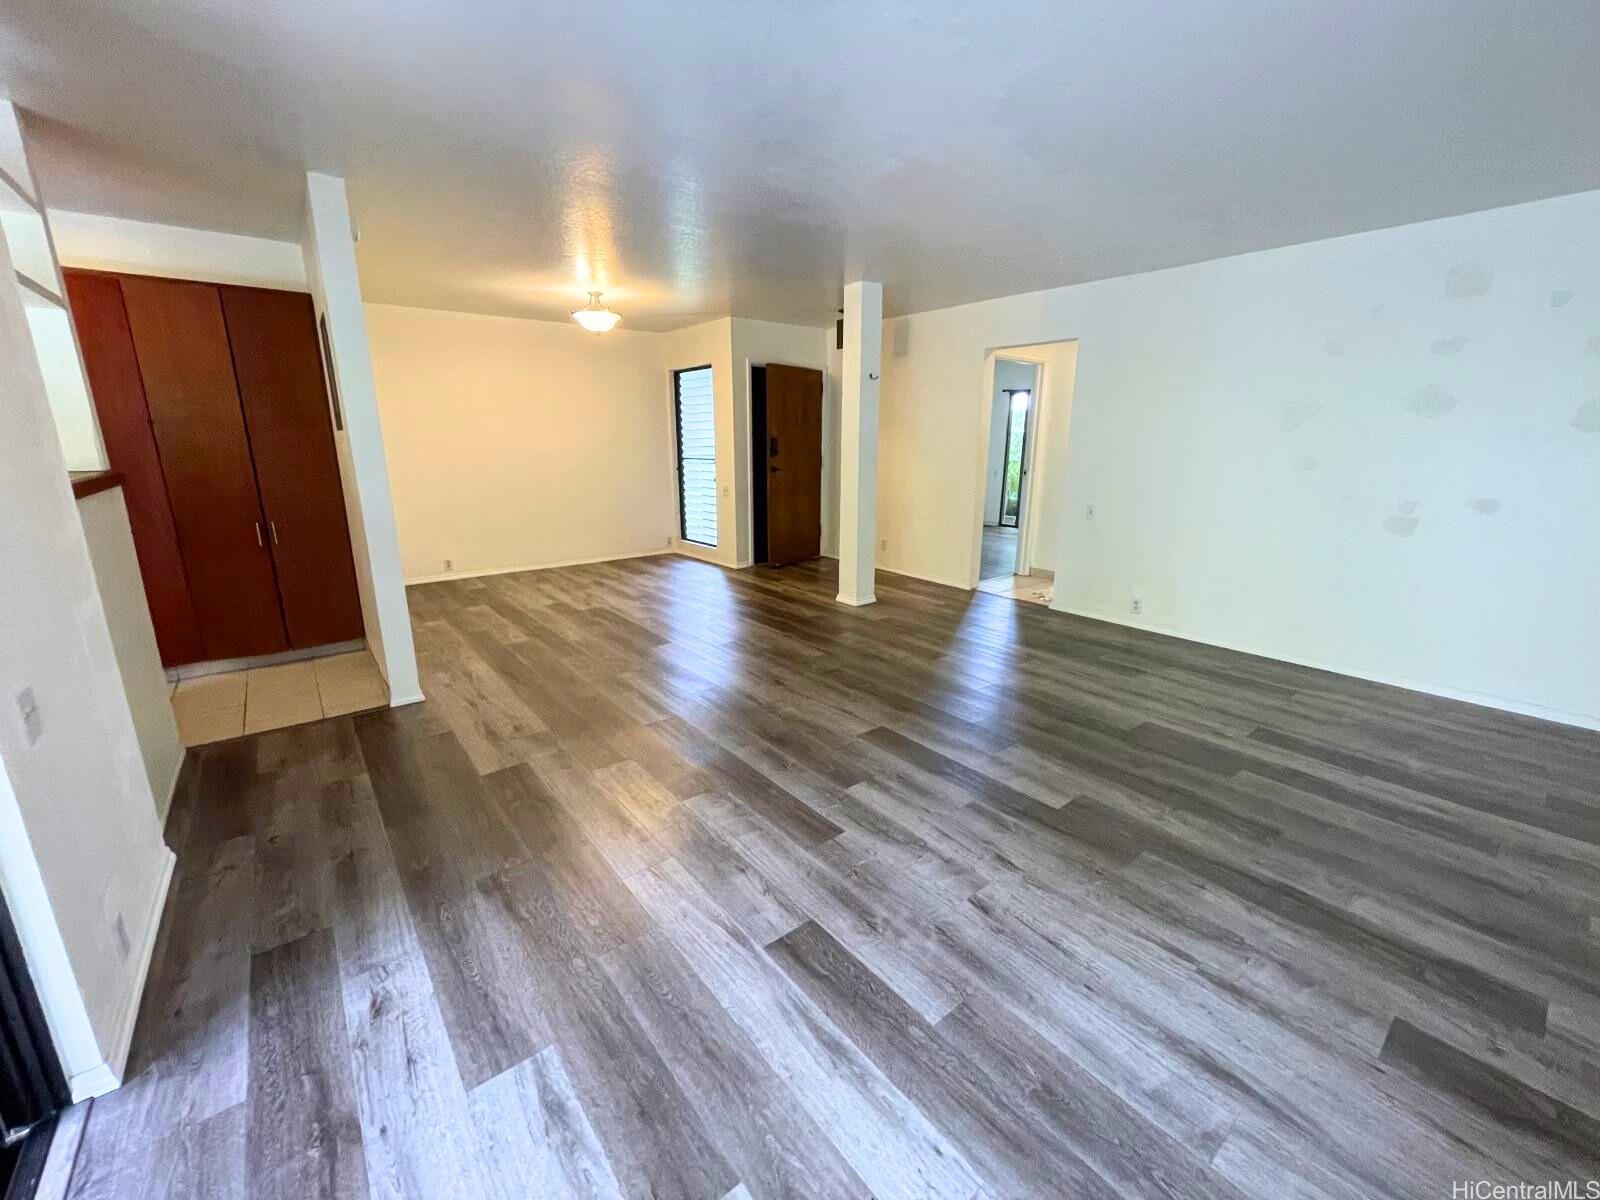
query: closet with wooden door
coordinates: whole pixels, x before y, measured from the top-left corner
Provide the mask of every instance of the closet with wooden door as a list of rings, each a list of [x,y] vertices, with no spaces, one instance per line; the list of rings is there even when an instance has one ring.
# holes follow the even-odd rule
[[[64,278],[112,471],[121,472],[138,559],[164,664],[251,658],[360,639],[363,629],[313,302],[304,293],[104,272],[66,270]]]

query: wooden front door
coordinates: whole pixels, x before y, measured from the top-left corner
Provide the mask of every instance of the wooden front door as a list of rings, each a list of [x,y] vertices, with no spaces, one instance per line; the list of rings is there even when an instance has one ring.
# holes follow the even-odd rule
[[[817,558],[821,552],[821,466],[823,377],[821,371],[769,363],[767,367],[767,450],[765,466],[767,505],[768,561],[775,566]]]

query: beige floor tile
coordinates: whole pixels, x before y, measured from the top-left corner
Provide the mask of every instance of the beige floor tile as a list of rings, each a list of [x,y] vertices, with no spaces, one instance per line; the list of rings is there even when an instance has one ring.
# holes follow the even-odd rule
[[[341,656],[319,661],[318,684],[324,715],[331,716],[383,706],[388,703],[388,689],[370,654],[364,651],[358,654]]]
[[[301,693],[315,693],[316,679],[313,663],[309,661],[300,661],[268,667],[253,669],[247,672],[248,695],[266,697],[283,697]]]
[[[389,698],[387,689],[380,680],[351,687],[344,687],[322,692],[322,707],[324,716],[331,717],[388,706]]]
[[[197,746],[241,736],[243,731],[245,707],[241,704],[230,708],[194,713],[177,712],[180,739],[185,746]]]
[[[258,695],[253,688],[248,695],[245,709],[244,732],[253,733],[286,727],[320,719],[323,714],[319,697],[314,688]]]
[[[246,672],[229,672],[180,680],[173,694],[173,705],[178,713],[203,713],[238,707],[245,703]]]
[[[354,652],[315,659],[312,664],[317,678],[319,682],[361,677],[377,673],[376,664],[368,650]]]
[[[1031,603],[1048,604],[1053,594],[1053,576],[1040,574],[1001,577],[980,581],[978,590],[991,594]]]

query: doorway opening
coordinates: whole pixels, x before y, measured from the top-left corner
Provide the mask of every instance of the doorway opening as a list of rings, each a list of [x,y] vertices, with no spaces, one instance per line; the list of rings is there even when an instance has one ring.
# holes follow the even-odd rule
[[[1041,485],[1048,466],[1061,458],[1076,366],[1075,340],[1004,349],[990,354],[982,402],[980,508],[974,536],[970,587],[1026,602],[1048,604],[1052,596],[1055,568],[1047,521],[1048,491]]]

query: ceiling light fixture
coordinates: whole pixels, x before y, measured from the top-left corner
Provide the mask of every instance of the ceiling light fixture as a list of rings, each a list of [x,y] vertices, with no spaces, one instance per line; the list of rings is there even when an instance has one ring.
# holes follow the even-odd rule
[[[600,299],[602,292],[591,290],[589,304],[571,313],[572,317],[585,329],[596,334],[600,334],[610,331],[621,320],[619,315],[601,304]]]

